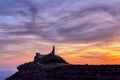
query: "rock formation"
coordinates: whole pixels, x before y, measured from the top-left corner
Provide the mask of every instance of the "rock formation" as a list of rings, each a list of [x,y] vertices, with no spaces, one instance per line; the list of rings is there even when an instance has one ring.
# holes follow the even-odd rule
[[[34,59],[34,62],[37,62],[44,65],[53,64],[53,65],[56,64],[68,64],[66,61],[59,56],[55,55],[55,46],[53,46],[53,48],[52,52],[46,55],[40,55],[40,53],[36,53],[36,55]]]

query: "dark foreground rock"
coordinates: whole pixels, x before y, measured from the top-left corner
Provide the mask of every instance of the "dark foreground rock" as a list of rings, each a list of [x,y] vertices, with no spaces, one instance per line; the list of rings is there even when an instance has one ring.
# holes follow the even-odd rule
[[[21,70],[17,72],[12,76],[6,79],[7,80],[120,80],[120,65],[103,65],[99,66],[91,65],[63,65],[61,66],[52,67],[46,68],[48,67],[44,68],[34,69],[29,70],[31,69],[25,70]]]

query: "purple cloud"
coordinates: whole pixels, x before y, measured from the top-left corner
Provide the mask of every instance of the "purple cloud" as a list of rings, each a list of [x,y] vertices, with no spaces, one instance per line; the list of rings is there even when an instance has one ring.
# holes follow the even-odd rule
[[[11,41],[13,40],[8,41],[8,38],[13,38],[17,41],[15,43],[22,44],[26,43],[26,42],[30,43],[30,41],[34,40],[34,39],[40,42],[44,41],[49,42],[49,41],[54,43],[63,42],[61,43],[67,42],[67,43],[71,42],[75,43],[88,42],[100,41],[100,42],[104,41],[108,39],[119,37],[120,33],[119,31],[120,29],[120,23],[119,25],[120,15],[119,16],[120,11],[119,7],[120,1],[118,0],[111,0],[107,1],[101,0],[102,1],[92,0],[84,0],[86,1],[78,0],[29,0],[2,0],[0,2],[0,33],[1,33],[0,37],[2,37],[6,36],[4,39],[6,42],[1,42],[4,40],[0,38],[0,43],[4,44],[1,46],[14,45],[14,42]],[[35,37],[33,38],[34,37],[29,38],[29,40],[22,37],[20,36],[31,36],[31,35]],[[15,38],[17,38],[19,39],[15,39]],[[11,42],[11,44],[8,43]]]

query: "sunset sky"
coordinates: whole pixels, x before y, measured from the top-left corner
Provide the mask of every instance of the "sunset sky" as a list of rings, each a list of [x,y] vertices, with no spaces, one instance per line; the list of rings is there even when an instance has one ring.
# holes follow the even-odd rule
[[[62,57],[68,62],[72,64],[119,64],[120,62],[120,0],[0,0],[0,67],[13,67],[17,66],[26,62],[32,61],[36,52],[40,52],[42,54],[46,54],[50,53],[51,50],[53,45],[56,45],[56,55],[58,55]]]

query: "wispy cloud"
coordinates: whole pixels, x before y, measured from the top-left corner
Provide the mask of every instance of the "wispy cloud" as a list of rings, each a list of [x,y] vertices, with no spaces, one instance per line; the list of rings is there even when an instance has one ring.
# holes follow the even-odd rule
[[[31,51],[34,50],[33,45],[37,46],[40,45],[44,46],[49,45],[47,44],[52,43],[62,46],[59,44],[66,43],[70,45],[83,43],[84,44],[95,44],[90,46],[93,46],[100,45],[104,46],[112,42],[119,42],[120,40],[120,36],[119,38],[120,32],[120,22],[119,24],[120,16],[120,8],[119,10],[120,4],[119,6],[120,2],[119,0],[110,0],[108,1],[100,0],[101,1],[95,0],[48,0],[0,0],[0,43],[1,45],[0,50],[0,54],[11,52],[9,48],[8,50],[8,46],[14,46],[18,45],[21,47],[30,45],[29,48],[32,47]],[[11,53],[16,54],[18,49],[14,50],[13,48]],[[83,55],[83,57],[90,57],[87,55]],[[44,49],[40,46],[38,47],[42,49]]]

